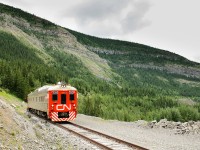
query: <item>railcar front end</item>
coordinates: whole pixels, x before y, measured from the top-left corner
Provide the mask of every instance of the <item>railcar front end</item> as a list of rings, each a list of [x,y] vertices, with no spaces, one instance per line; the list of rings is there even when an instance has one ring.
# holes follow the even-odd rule
[[[77,114],[77,91],[75,90],[51,90],[48,92],[49,96],[48,114],[48,115],[51,120],[54,121],[58,122],[59,121],[70,121],[75,119]]]

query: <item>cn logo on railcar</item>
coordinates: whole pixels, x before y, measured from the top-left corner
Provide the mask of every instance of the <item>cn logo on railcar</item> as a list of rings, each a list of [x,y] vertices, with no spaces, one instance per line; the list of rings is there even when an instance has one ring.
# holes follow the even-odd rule
[[[66,110],[71,110],[71,105],[69,105],[69,107],[66,105],[61,104],[57,104],[56,106],[56,110],[63,110],[68,109]]]

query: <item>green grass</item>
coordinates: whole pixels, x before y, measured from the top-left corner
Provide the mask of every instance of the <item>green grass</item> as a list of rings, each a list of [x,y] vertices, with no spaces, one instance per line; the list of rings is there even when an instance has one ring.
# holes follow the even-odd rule
[[[6,100],[10,103],[18,101],[16,102],[23,102],[22,99],[21,99],[10,93],[7,93],[9,92],[1,88],[0,89],[0,97],[1,97]]]

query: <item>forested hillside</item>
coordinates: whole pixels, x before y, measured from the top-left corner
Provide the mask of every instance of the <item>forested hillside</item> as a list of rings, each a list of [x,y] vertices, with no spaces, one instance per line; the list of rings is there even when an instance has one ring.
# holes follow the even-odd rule
[[[108,39],[103,39],[87,35],[63,28],[43,19],[14,8],[1,4],[0,6],[0,87],[14,94],[23,99],[26,99],[27,94],[33,90],[45,84],[54,84],[60,80],[68,82],[79,90],[79,112],[90,115],[99,116],[103,118],[130,121],[141,119],[151,120],[164,118],[177,121],[200,120],[200,64],[195,62],[190,61],[183,57],[170,52],[135,43]],[[188,104],[191,100],[193,102]]]

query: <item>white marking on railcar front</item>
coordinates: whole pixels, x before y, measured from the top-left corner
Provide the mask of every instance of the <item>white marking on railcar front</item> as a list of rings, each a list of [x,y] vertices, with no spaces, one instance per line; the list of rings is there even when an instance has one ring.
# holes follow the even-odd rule
[[[67,119],[71,120],[74,116],[75,118],[75,112],[74,111],[69,114],[70,117]]]
[[[68,106],[64,104],[65,105],[59,104],[56,105],[56,110],[65,110],[66,107],[68,110],[71,110],[71,104],[68,108]]]

